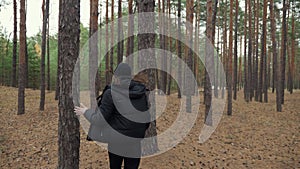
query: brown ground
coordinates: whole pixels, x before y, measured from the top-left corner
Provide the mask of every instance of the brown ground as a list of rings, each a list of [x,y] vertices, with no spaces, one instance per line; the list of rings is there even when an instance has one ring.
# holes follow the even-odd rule
[[[300,91],[296,91],[293,95],[286,94],[286,100],[281,113],[275,112],[275,98],[274,94],[269,93],[269,103],[262,103],[252,102],[248,104],[244,102],[242,92],[238,94],[239,101],[233,101],[233,116],[229,117],[224,115],[218,127],[209,140],[202,144],[198,144],[198,138],[199,132],[203,124],[203,115],[198,116],[197,123],[187,137],[178,145],[174,148],[158,156],[146,158],[142,159],[140,167],[143,169],[154,168],[152,169],[163,168],[169,169],[178,168],[270,168],[300,168]],[[44,112],[38,112],[39,102],[39,90],[26,90],[26,114],[20,116],[16,115],[17,109],[17,89],[0,86],[0,168],[56,168],[58,156],[57,149],[58,110],[53,91],[46,94],[46,106]],[[108,159],[106,151],[92,142],[87,142],[85,133],[81,131],[80,168],[108,168]],[[167,112],[168,117],[158,119],[158,128],[166,128],[167,123],[163,123],[163,119],[174,119],[174,113]],[[178,104],[178,100],[174,95],[169,100],[171,104]],[[200,113],[203,114],[204,106],[201,104]]]

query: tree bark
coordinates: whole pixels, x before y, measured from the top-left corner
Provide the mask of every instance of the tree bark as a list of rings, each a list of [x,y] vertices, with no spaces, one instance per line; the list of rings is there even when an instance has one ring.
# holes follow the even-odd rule
[[[178,18],[177,23],[178,21],[177,26],[178,26],[177,39],[178,39],[177,42],[178,47],[177,48],[177,54],[179,58],[179,60],[183,59],[182,58],[182,53],[181,36],[182,36],[181,33],[181,0],[178,0]],[[177,89],[178,93],[178,98],[181,98],[181,92],[180,87],[182,84],[182,66],[180,61],[179,61],[178,62],[178,85]]]
[[[50,85],[51,81],[50,74],[50,36],[49,34],[50,30],[49,28],[50,24],[49,17],[49,13],[48,11],[48,15],[47,28],[47,90],[50,91]]]
[[[170,51],[169,60],[166,64],[170,65],[168,67],[167,65],[168,71],[169,72],[173,71],[172,70],[172,46],[171,29],[171,21],[169,20],[168,23],[168,51]],[[171,86],[172,78],[171,80],[171,75],[169,74],[167,74],[167,78],[166,85],[167,83],[166,90],[166,94],[169,95],[170,95]],[[167,1],[168,13],[168,19],[170,19],[171,19],[171,5],[170,0]],[[197,63],[196,60],[195,62]]]
[[[108,13],[108,0],[106,0],[106,10],[105,19],[106,29],[105,27],[106,31],[105,35],[106,43],[106,48],[105,52],[106,50],[105,57],[105,70],[106,68],[105,74],[106,84],[110,84],[111,82],[111,72],[112,74],[109,62],[110,58],[109,55],[110,57],[109,46],[109,35],[108,20],[109,22]]]
[[[186,32],[187,30],[186,42],[190,47],[190,49],[187,45],[185,49],[186,57],[186,63],[190,70],[193,70],[193,52],[192,48],[193,44],[193,30],[194,12],[194,0],[188,0],[190,1],[186,1],[187,11],[186,19],[188,24],[186,24]],[[189,80],[186,80],[185,87],[185,88],[189,92],[185,93],[187,98],[186,103],[186,110],[189,114],[191,111],[191,107],[192,107],[191,103],[191,99],[193,84],[190,83]],[[188,73],[187,75],[185,71],[185,78],[187,79],[192,79]],[[211,14],[212,16],[212,12],[211,10]]]
[[[293,8],[292,19],[292,30],[291,47],[291,71],[290,88],[290,92],[292,95],[294,87],[295,71],[295,58],[296,50],[295,45],[296,47],[295,43],[296,45],[295,40],[296,42],[295,35],[295,21],[294,10]]]
[[[154,32],[154,15],[149,13],[146,18],[142,13],[147,12],[154,12],[155,2],[154,0],[139,0],[137,4],[138,10],[138,12],[142,14],[138,19],[138,31],[141,32],[141,31],[146,32]],[[150,126],[146,132],[145,137],[152,137],[149,143],[147,143],[142,151],[143,155],[151,155],[157,152],[158,150],[158,145],[157,141],[155,137],[152,136],[157,136],[156,125],[156,111],[155,104],[153,104],[151,109],[151,116],[152,122],[151,120]],[[144,49],[153,49],[155,45],[155,34],[149,33],[145,34],[138,34],[138,50],[140,51]],[[149,64],[153,66],[155,66],[156,62],[155,57],[155,51],[153,50],[147,50],[142,57],[139,52],[139,63],[140,68],[145,67]],[[156,71],[152,69],[150,71],[148,68],[147,72],[148,76],[148,82],[146,85],[150,90],[154,90],[155,88],[155,75]],[[155,103],[155,99],[154,97],[150,97],[150,102]]]
[[[168,21],[165,20],[166,13],[165,8],[165,2],[166,1],[162,0],[162,15],[164,15],[160,17],[160,23],[159,28],[161,32],[160,33],[160,47],[162,50],[161,54],[160,52],[161,58],[161,70],[162,70],[167,67],[166,58],[166,53],[163,51],[166,51],[166,41],[167,37],[165,34],[167,25],[165,25]],[[166,93],[167,74],[167,73],[163,71],[160,71],[159,88],[164,93]],[[160,12],[159,13],[161,16]],[[160,4],[159,5],[160,7]]]
[[[61,67],[65,68],[62,69],[60,77],[61,80],[60,85],[61,92],[59,98],[59,111],[58,134],[58,168],[61,169],[66,168],[79,169],[79,154],[80,142],[79,121],[74,112],[74,106],[72,94],[72,80],[73,72],[75,65],[77,59],[79,55],[80,41],[80,0],[61,0],[59,9],[59,27],[60,41],[58,42],[59,48],[58,52],[60,56],[61,60]]]
[[[252,17],[251,0],[248,0],[248,35],[249,33],[248,40],[248,72],[248,76],[247,85],[248,91],[247,96],[249,101],[252,101],[252,93],[253,89],[252,82]]]
[[[245,11],[244,28],[244,97],[246,102],[249,102],[249,99],[248,95],[249,91],[248,86],[248,72],[247,55],[247,38],[248,34],[247,29],[247,21],[248,17],[247,13],[248,9],[248,0],[245,0]]]
[[[134,35],[133,35],[134,29],[134,16],[132,15],[133,13],[133,0],[129,0],[128,5],[129,18],[128,19],[128,34],[133,36],[131,36],[129,36],[127,40],[127,44],[126,57],[130,56],[134,51]],[[133,61],[131,56],[128,61],[128,63],[131,67],[132,69],[133,67]]]
[[[18,87],[18,110],[17,114],[20,115],[25,113],[25,71],[26,71],[25,67],[26,67],[25,63],[26,45],[26,19],[25,4],[25,0],[20,0],[20,32],[19,36],[20,40],[19,54],[19,68]]]
[[[255,45],[255,57],[256,55],[255,62],[255,72],[254,70],[255,76],[255,82],[254,80],[255,88],[255,101],[258,101],[259,99],[259,76],[258,72],[259,58],[259,42],[258,44],[259,40],[259,19],[260,7],[259,0],[257,0],[255,4],[256,4],[255,10],[256,9],[255,15],[256,21],[255,19],[256,23],[256,27],[255,31],[256,35],[254,36],[256,36]]]
[[[230,0],[230,14],[229,37],[229,47],[228,64],[228,98],[227,113],[228,115],[232,115],[232,59],[233,51],[232,53],[233,47],[233,14],[234,0]]]
[[[122,18],[121,20],[122,16],[122,0],[118,0],[118,42],[117,53],[118,57],[117,55],[118,61],[117,59],[118,64],[122,62],[123,58],[124,48],[124,42],[123,37],[124,37],[123,33],[123,29]]]
[[[89,81],[90,99],[91,107],[94,108],[97,106],[96,99],[98,95],[98,89],[97,91],[99,85],[98,83],[97,76],[99,76],[97,72],[98,68],[98,20],[98,0],[90,0],[90,22],[89,41]]]
[[[237,41],[238,35],[237,36],[238,28],[238,9],[239,5],[238,0],[235,0],[235,33],[234,38],[235,36],[234,45],[234,79],[233,88],[234,92],[233,99],[236,100],[237,98],[237,67],[238,69],[237,64],[238,53],[237,47],[238,49],[237,43],[238,45]]]
[[[287,5],[286,0],[283,0],[283,7],[282,24],[281,41],[281,79],[280,79],[282,84],[281,85],[281,104],[284,104],[284,97],[285,79],[285,75],[286,57],[286,52],[287,44],[286,46],[287,36],[286,18]]]
[[[110,78],[112,78],[113,74],[114,58],[114,0],[112,0],[111,3],[112,3],[111,6],[111,23],[110,27],[111,25],[110,30],[111,28],[110,33],[111,39],[110,44],[111,42],[110,51],[110,72],[109,70],[110,74]]]
[[[268,101],[268,86],[267,69],[267,63],[268,59],[267,55],[266,40],[267,30],[266,26],[267,18],[267,8],[268,0],[264,0],[263,15],[263,26],[262,45],[262,53],[261,57],[264,58],[263,61],[263,69],[264,81],[263,85],[264,101],[266,104]]]
[[[275,67],[272,69],[275,69],[276,75],[274,73],[273,78],[280,79],[281,74],[280,73],[281,66],[280,65],[277,61],[277,48],[276,31],[276,22],[274,12],[274,4],[273,0],[270,0],[270,4],[269,8],[270,10],[271,28],[272,49],[273,56],[273,60]],[[281,87],[281,82],[280,80],[276,81],[278,80],[274,81],[276,90],[276,108],[278,112],[280,112],[282,111],[281,100],[281,93],[280,95]]]
[[[47,31],[47,23],[49,7],[49,0],[46,0],[46,4],[45,1],[45,0],[43,2],[42,8],[43,12],[43,20],[42,37],[42,42],[41,55],[40,72],[41,77],[40,82],[40,105],[39,110],[42,111],[44,110],[45,100],[45,87],[46,83],[45,78],[45,61],[46,47],[46,43],[47,35],[46,37]]]
[[[17,74],[16,70],[17,72],[16,66],[17,68],[17,0],[13,0],[13,4],[14,18],[14,22],[13,39],[13,52],[12,69],[12,87],[16,87],[17,85]]]
[[[212,87],[210,79],[215,77],[210,77],[208,73],[209,70],[214,69],[214,66],[212,60],[214,59],[214,55],[213,50],[210,45],[214,45],[209,43],[212,42],[213,42],[213,22],[212,24],[213,18],[213,4],[212,0],[207,0],[206,3],[206,14],[207,12],[206,21],[206,36],[207,38],[205,46],[206,47],[205,58],[205,70],[206,68],[205,75],[205,84],[204,88],[205,106],[205,116],[204,121],[206,125],[210,125],[210,126],[214,125],[211,123],[213,122],[212,117],[212,112],[210,112],[211,107],[212,95]]]

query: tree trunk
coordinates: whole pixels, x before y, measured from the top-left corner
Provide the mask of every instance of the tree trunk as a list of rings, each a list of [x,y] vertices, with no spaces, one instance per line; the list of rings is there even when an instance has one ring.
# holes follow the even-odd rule
[[[49,13],[48,11],[48,15],[47,28],[47,90],[50,90],[50,84],[51,80],[50,75],[50,38],[49,31],[50,33],[49,24],[50,24],[49,17]]]
[[[264,76],[260,78],[262,79],[260,80],[264,79],[261,87],[262,87],[264,95],[264,102],[268,103],[268,99],[267,88],[268,84],[267,80],[267,58],[266,41],[266,34],[267,34],[266,30],[267,8],[268,0],[264,0],[263,13],[263,17],[262,38],[261,59],[261,72],[262,70],[261,76]],[[263,99],[259,100],[262,101],[262,100]]]
[[[168,51],[170,51],[169,62],[168,60],[166,64],[170,65],[168,67],[167,65],[168,71],[169,72],[171,73],[172,69],[172,38],[170,38],[171,36],[171,21],[169,20],[168,23],[168,34],[169,32],[168,37],[169,35],[168,40]],[[169,95],[170,95],[171,81],[171,75],[169,74],[167,74],[167,78],[166,85],[167,83],[166,90],[166,94]],[[168,11],[168,19],[170,19],[171,19],[171,5],[170,0],[167,1]]]
[[[286,15],[287,5],[286,0],[283,0],[283,7],[282,24],[281,41],[281,79],[280,79],[282,84],[281,85],[281,104],[284,104],[284,97],[285,79],[285,74],[286,56],[286,50],[287,46],[286,42],[287,40],[287,36]]]
[[[43,20],[42,37],[42,41],[41,56],[40,73],[41,73],[40,86],[40,105],[39,110],[42,111],[44,110],[45,100],[45,83],[46,85],[45,78],[45,62],[46,46],[46,42],[47,26],[47,22],[49,7],[49,0],[46,0],[46,4],[45,1],[45,0],[43,2],[42,8],[43,14]]]
[[[28,51],[27,37],[26,32],[27,32],[26,23],[25,24],[25,38],[26,36],[25,45],[25,66],[24,70],[25,68],[24,80],[25,78],[24,83],[24,87],[26,88],[28,87],[28,83],[29,69],[28,70],[29,65],[28,58],[29,58]],[[25,14],[27,17],[27,0],[25,0]],[[26,22],[26,19],[25,20]]]
[[[234,0],[230,0],[230,14],[229,37],[229,47],[228,64],[228,100],[227,113],[228,115],[232,115],[232,59],[233,51],[232,53],[233,47],[233,10]]]
[[[19,36],[20,40],[19,54],[19,68],[18,85],[19,89],[18,90],[18,110],[17,114],[20,115],[25,113],[25,71],[25,66],[26,42],[26,21],[25,4],[25,0],[20,0],[20,32]]]
[[[146,132],[145,137],[152,137],[152,139],[144,146],[142,151],[143,155],[151,155],[157,152],[158,150],[158,145],[157,140],[154,136],[158,135],[157,134],[156,127],[156,111],[155,104],[153,104],[150,112],[152,121],[150,124],[150,126]],[[138,34],[138,50],[140,51],[144,49],[153,49],[155,45],[155,34],[149,33],[145,34]],[[149,32],[154,32],[154,15],[148,14],[147,13],[147,17],[143,16],[143,15],[138,18],[138,31]],[[153,50],[147,50],[142,57],[139,53],[139,64],[137,64],[141,67],[146,67],[148,63],[150,65],[155,66],[156,63],[155,58],[155,51]],[[154,12],[155,2],[154,0],[142,0],[137,3],[139,13],[148,12]],[[155,70],[151,69],[152,70],[147,70],[148,76],[148,82],[146,85],[150,90],[154,90],[155,88]],[[155,99],[154,97],[150,97],[150,102],[155,103]]]
[[[186,43],[191,47],[190,49],[187,45],[185,49],[186,57],[186,63],[190,70],[193,70],[193,52],[192,48],[193,44],[193,26],[192,28],[194,17],[194,0],[190,0],[186,2],[187,10],[186,8],[187,13],[186,18],[188,24],[186,24],[186,32],[187,30]],[[191,111],[191,106],[192,108],[191,101],[191,97],[192,93],[191,93],[193,86],[188,80],[185,80],[185,88],[186,88],[188,92],[186,93],[185,93],[187,98],[186,103],[186,110],[189,114]],[[188,72],[185,72],[185,78],[187,79],[191,79],[191,77],[188,77],[190,76],[186,74]],[[211,17],[212,15],[212,11],[211,12]],[[212,6],[211,9],[212,10]]]
[[[292,17],[292,30],[291,45],[291,67],[290,65],[291,69],[291,76],[290,83],[291,83],[290,88],[290,92],[292,95],[294,87],[295,69],[295,53],[296,55],[295,51],[296,51],[295,45],[296,47],[295,43],[296,39],[295,38],[295,21],[294,12],[293,10]]]
[[[238,55],[237,51],[238,53],[237,47],[238,49],[237,43],[238,45],[237,41],[238,35],[237,36],[238,28],[238,9],[239,5],[238,0],[235,0],[235,33],[234,38],[235,36],[234,45],[235,43],[234,48],[234,81],[233,86],[234,94],[233,99],[236,100],[237,98],[237,62]]]
[[[59,98],[59,111],[58,134],[58,168],[61,169],[66,168],[79,169],[79,152],[80,144],[79,121],[74,112],[74,107],[72,94],[72,79],[74,67],[77,59],[79,55],[80,41],[80,1],[68,0],[61,0],[59,8],[59,27],[60,41],[58,42],[59,50],[58,52],[61,59],[61,65],[64,69],[61,70],[61,76],[60,88],[61,90]]]
[[[178,98],[181,98],[181,92],[180,87],[182,84],[182,66],[180,61],[182,58],[182,53],[181,38],[182,34],[181,36],[181,0],[178,0],[178,25],[177,23],[178,28],[177,37],[178,35],[177,40],[178,38],[177,43],[178,45],[177,50],[177,54],[179,58],[178,65],[178,88],[177,86],[178,94]]]
[[[206,49],[205,56],[205,67],[206,71],[205,72],[205,84],[204,88],[205,106],[205,116],[204,121],[206,125],[210,125],[210,126],[214,125],[211,123],[213,122],[212,117],[212,112],[210,112],[211,107],[212,95],[212,87],[210,79],[215,77],[210,77],[208,73],[209,70],[214,69],[214,64],[213,66],[212,60],[214,59],[214,55],[213,50],[210,43],[211,42],[213,41],[213,22],[212,24],[213,16],[213,4],[212,0],[207,0],[206,7],[206,14],[207,12],[206,21],[206,34],[207,40],[205,45]]]
[[[224,20],[225,23],[224,24],[223,32],[224,30],[223,40],[224,44],[223,42],[223,60],[222,60],[225,71],[226,78],[225,81],[226,85],[227,85],[228,79],[227,80],[228,75],[226,74],[228,74],[227,59],[227,49],[228,51],[227,42],[227,3],[228,1],[226,0],[225,3],[225,9],[224,16],[222,17],[226,18]],[[225,83],[222,87],[222,100],[225,96]],[[223,81],[224,82],[223,78],[221,81]]]
[[[128,36],[127,44],[126,57],[130,56],[134,51],[134,34],[133,36],[134,28],[134,19],[132,13],[133,15],[133,0],[129,0],[128,5],[129,16],[128,21],[128,34],[131,36]],[[133,61],[131,56],[128,61],[128,62],[132,69],[133,67]]]
[[[105,57],[105,74],[106,84],[110,84],[111,82],[111,72],[112,74],[109,62],[110,59],[109,58],[110,54],[109,49],[109,31],[108,24],[109,20],[108,15],[108,5],[109,7],[108,2],[109,4],[108,0],[106,0],[106,10],[105,19],[106,29],[105,27],[106,31],[105,35],[106,43],[106,48],[105,52],[106,50]]]
[[[211,38],[213,46],[215,46],[215,35],[216,23],[216,19],[218,11],[218,0],[215,0],[214,3],[213,9],[212,24],[212,40]],[[218,87],[216,83],[217,79],[217,76],[214,76],[213,82],[214,90],[214,95],[217,99],[218,95]],[[214,58],[212,61],[213,66],[215,65],[214,60]],[[215,74],[215,70],[213,68],[213,74]],[[215,54],[213,54],[213,58],[215,56]],[[199,17],[200,19],[200,16]]]
[[[16,70],[17,64],[17,0],[13,0],[14,19],[14,23],[13,38],[13,54],[12,71],[12,87],[16,87],[17,85],[17,78],[16,74],[17,68]]]
[[[247,34],[248,34],[247,29],[247,21],[248,17],[247,13],[248,9],[248,3],[247,1],[249,0],[245,0],[245,11],[244,28],[244,97],[246,102],[249,102],[249,98],[248,95],[249,91],[248,86],[248,71],[247,54],[247,37],[248,39]]]
[[[163,51],[166,51],[166,42],[167,36],[165,34],[167,25],[165,25],[168,21],[165,20],[166,13],[165,10],[165,2],[166,1],[162,0],[162,10],[163,16],[161,16],[160,21],[160,23],[159,28],[161,32],[160,35],[160,47],[162,50],[161,54],[160,52],[161,58],[161,70],[162,70],[167,67],[166,58],[166,53]],[[166,93],[167,74],[167,73],[163,71],[160,71],[159,88],[164,93]],[[160,4],[159,5],[160,7]]]
[[[111,28],[110,32],[111,37],[110,56],[110,75],[111,79],[113,75],[114,57],[114,0],[112,0],[111,3],[112,3],[111,6],[111,25],[110,30]]]
[[[255,12],[256,10],[255,14],[256,22],[255,26],[256,24],[255,34],[256,32],[255,45],[255,57],[256,55],[255,62],[255,82],[254,80],[255,88],[255,101],[258,101],[259,99],[259,82],[258,84],[259,80],[258,68],[259,62],[259,42],[258,44],[259,40],[259,19],[260,7],[259,0],[257,0],[255,9],[256,9]]]
[[[276,22],[274,12],[274,4],[273,0],[270,0],[270,4],[269,8],[270,10],[271,28],[272,49],[273,56],[273,60],[275,67],[272,69],[275,69],[275,73],[273,76],[273,78],[280,79],[281,74],[280,73],[281,66],[280,65],[277,61],[277,48],[276,31]],[[274,81],[276,90],[276,108],[278,112],[280,112],[282,111],[281,100],[281,93],[280,95],[281,87],[281,82],[280,80],[276,81],[278,80]]]
[[[98,92],[97,87],[95,86],[99,85],[95,83],[97,83],[96,77],[100,75],[97,74],[98,66],[98,18],[98,0],[90,0],[90,22],[89,41],[89,81],[90,99],[91,107],[94,108],[96,107],[97,103],[96,104],[96,99]]]
[[[123,30],[122,17],[122,0],[118,0],[118,44],[117,53],[118,57],[117,55],[118,61],[117,59],[118,64],[122,62],[123,58],[124,49]]]
[[[247,94],[248,100],[252,101],[252,93],[253,89],[252,82],[252,17],[251,0],[248,0],[248,35],[249,33],[248,40],[248,77],[247,84],[248,92]]]

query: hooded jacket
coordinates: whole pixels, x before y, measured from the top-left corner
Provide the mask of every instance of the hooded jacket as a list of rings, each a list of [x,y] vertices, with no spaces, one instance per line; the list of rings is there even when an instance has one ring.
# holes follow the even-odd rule
[[[95,131],[92,132],[91,138],[97,138],[96,134],[100,134],[96,131],[104,128],[113,129],[118,132],[126,136],[137,138],[144,138],[145,132],[149,126],[150,119],[149,106],[147,98],[147,91],[145,85],[135,81],[131,81],[131,79],[127,77],[121,77],[120,80],[120,84],[113,84],[110,89],[108,89],[104,92],[101,104],[95,111],[89,109],[84,115],[87,120],[89,120]],[[107,137],[114,138],[108,135],[107,133]],[[108,126],[104,124],[110,124]],[[112,133],[110,130],[108,133]]]

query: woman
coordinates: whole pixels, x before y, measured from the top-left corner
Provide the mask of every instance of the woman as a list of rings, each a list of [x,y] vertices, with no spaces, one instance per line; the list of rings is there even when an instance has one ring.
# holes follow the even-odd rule
[[[105,91],[100,105],[96,112],[81,104],[81,107],[75,107],[75,112],[78,116],[82,115],[94,125],[98,125],[100,127],[108,127],[104,125],[109,123],[109,128],[111,129],[107,135],[108,139],[108,150],[110,166],[111,169],[121,169],[122,162],[124,161],[124,169],[137,169],[140,163],[141,151],[141,140],[144,138],[146,130],[149,126],[150,119],[149,108],[149,104],[147,98],[147,91],[145,85],[139,82],[131,80],[131,69],[127,63],[120,63],[114,73],[114,78],[110,89]]]

